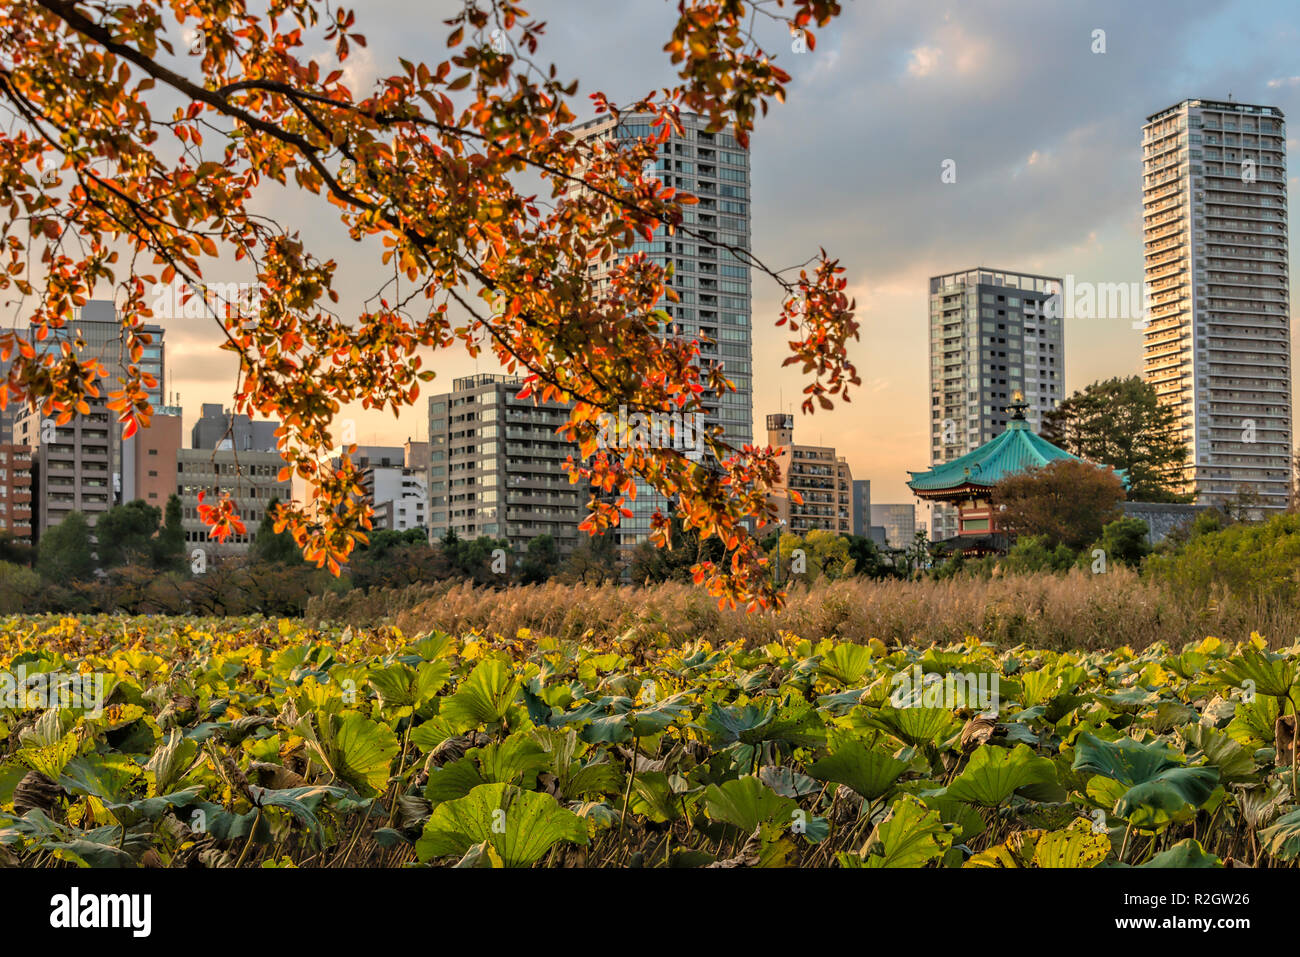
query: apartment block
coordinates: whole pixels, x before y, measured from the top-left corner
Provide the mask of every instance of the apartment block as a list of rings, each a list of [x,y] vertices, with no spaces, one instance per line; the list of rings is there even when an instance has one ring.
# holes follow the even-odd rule
[[[1198,504],[1215,505],[1246,491],[1265,509],[1285,509],[1291,470],[1292,426],[1290,316],[1285,122],[1277,107],[1204,99],[1188,99],[1149,116],[1143,128],[1143,196],[1145,275],[1149,298],[1144,337],[1144,377],[1154,386],[1161,402],[1176,410],[1190,457],[1176,477]]]
[[[6,533],[15,541],[29,544],[33,542],[32,460],[30,449],[23,445],[7,443],[0,445],[0,533]]]
[[[647,254],[655,263],[675,268],[670,284],[680,297],[680,303],[663,305],[673,324],[669,332],[700,339],[702,363],[721,363],[737,391],[722,397],[705,395],[705,426],[721,425],[724,439],[737,448],[753,441],[753,418],[751,276],[743,255],[731,251],[751,249],[751,194],[749,153],[728,132],[708,132],[708,118],[682,113],[683,132],[661,145],[654,173],[664,184],[698,197],[699,204],[685,207],[683,227],[672,237],[661,231],[649,241],[636,242],[630,252]],[[667,513],[667,501],[644,484],[638,483],[637,498],[626,505],[634,515],[621,521],[618,531],[620,545],[625,551],[648,536],[655,511]],[[651,116],[625,113],[618,121],[602,116],[577,127],[577,135],[590,139],[610,138],[637,139],[652,135]],[[606,267],[592,267],[593,283],[602,283]]]
[[[360,481],[368,501],[374,511],[373,522],[375,530],[404,531],[428,527],[427,458],[427,443],[408,443],[403,447],[359,446],[352,455],[354,464],[361,474]],[[411,467],[408,463],[425,463],[425,468]],[[423,455],[419,446],[425,446]]]
[[[531,541],[542,534],[550,534],[562,554],[571,551],[578,541],[578,525],[586,515],[589,493],[584,484],[571,484],[563,463],[579,454],[576,446],[555,433],[568,419],[570,405],[552,402],[535,404],[533,398],[517,399],[523,381],[518,377],[498,374],[478,374],[453,380],[452,391],[429,398],[429,469],[428,490],[430,535],[436,540],[451,529],[463,540],[483,536],[508,539],[513,552],[522,553]]]
[[[56,417],[45,417],[37,411],[25,410],[15,422],[15,444],[29,449],[34,489],[32,515],[37,540],[44,531],[59,525],[72,511],[82,512],[92,528],[100,514],[116,504],[115,439],[119,434],[115,415],[107,409],[107,399],[102,396],[89,401],[90,414],[73,416],[65,425],[56,425]]]
[[[781,474],[781,484],[771,493],[771,500],[778,509],[778,521],[784,522],[784,529],[800,536],[817,529],[852,535],[854,528],[853,495],[854,482],[846,458],[837,455],[835,447],[799,445],[793,442],[794,415],[779,413],[766,416],[769,445],[783,450],[777,460]],[[802,504],[791,502],[788,491],[798,492],[802,499]]]
[[[1041,430],[1042,416],[1064,398],[1065,371],[1063,321],[1051,298],[1063,289],[1059,278],[979,267],[930,278],[929,287],[930,331],[930,405],[931,463],[934,467],[966,454],[999,435],[1006,426],[1012,392],[1021,391],[1028,406],[1026,417],[1035,431]],[[956,509],[935,504],[930,515],[936,541],[958,534]]]
[[[181,496],[183,523],[187,543],[192,547],[202,547],[209,556],[232,556],[247,553],[271,500],[287,501],[293,497],[290,481],[279,482],[278,475],[284,463],[278,453],[227,449],[180,449],[177,454],[177,493]],[[232,536],[223,543],[213,540],[198,514],[199,492],[205,492],[205,504],[212,503],[225,492],[229,492],[239,516],[246,526],[246,534]]]

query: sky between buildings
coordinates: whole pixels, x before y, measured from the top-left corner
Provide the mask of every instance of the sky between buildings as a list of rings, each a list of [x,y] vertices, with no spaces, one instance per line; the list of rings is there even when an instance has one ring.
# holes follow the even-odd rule
[[[864,382],[847,405],[796,420],[796,442],[837,445],[857,477],[872,479],[875,502],[910,502],[906,470],[928,467],[928,277],[977,265],[1107,283],[1141,283],[1141,125],[1148,114],[1188,97],[1220,98],[1279,106],[1286,114],[1293,171],[1300,117],[1300,10],[1293,0],[1165,0],[1043,4],[1040,0],[950,3],[849,1],[844,16],[819,36],[815,51],[798,53],[775,26],[761,36],[794,79],[785,106],[774,105],[752,139],[753,250],[769,265],[793,266],[824,247],[845,264],[862,325],[862,340],[850,351]],[[535,0],[527,9],[549,25],[538,59],[581,81],[575,108],[583,121],[587,94],[600,89],[624,103],[674,79],[662,47],[671,33],[677,4],[660,0]],[[444,0],[371,0],[357,8],[359,27],[370,43],[349,66],[354,93],[363,96],[376,76],[397,72],[398,56],[435,63],[446,54],[444,19],[460,7]],[[375,256],[347,240],[333,209],[316,197],[284,190],[266,201],[264,211],[298,227],[318,256],[338,260],[342,307],[356,312],[388,277]],[[169,390],[181,396],[188,430],[202,402],[229,402],[236,365],[214,349],[219,333],[205,320],[166,320]],[[1142,334],[1125,319],[1066,320],[1066,393],[1100,378],[1139,372]],[[795,371],[781,369],[786,339],[773,325],[780,301],[772,284],[757,275],[754,284],[754,436],[762,438],[765,413],[797,409],[803,382]],[[359,443],[398,444],[407,437],[427,438],[424,397],[400,418],[355,410]],[[444,351],[432,363],[439,377],[423,394],[448,390],[455,375],[497,370],[493,360]],[[1297,275],[1296,219],[1291,218],[1291,274]],[[940,182],[945,159],[956,163],[956,183]],[[1093,52],[1102,29],[1106,52]]]

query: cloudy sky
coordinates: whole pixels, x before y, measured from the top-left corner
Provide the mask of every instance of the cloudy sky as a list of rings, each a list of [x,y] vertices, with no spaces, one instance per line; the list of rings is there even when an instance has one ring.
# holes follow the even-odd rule
[[[796,421],[796,441],[838,445],[857,477],[872,479],[875,502],[910,501],[905,471],[928,465],[927,278],[976,265],[1102,282],[1141,282],[1141,129],[1146,115],[1191,96],[1277,105],[1293,120],[1287,145],[1298,156],[1296,122],[1300,114],[1300,14],[1293,0],[1163,0],[1099,2],[992,0],[877,2],[847,0],[845,15],[820,35],[815,52],[793,52],[787,36],[768,34],[793,82],[787,102],[762,119],[752,143],[754,253],[773,266],[798,264],[823,247],[844,262],[860,310],[862,337],[852,354],[864,382],[849,405]],[[538,59],[581,81],[575,111],[587,119],[586,95],[599,89],[624,102],[673,80],[663,49],[677,6],[667,0],[534,0],[528,11],[549,25]],[[370,42],[349,70],[357,86],[396,70],[398,56],[434,63],[445,53],[445,18],[459,4],[424,0],[369,0],[358,7],[359,28]],[[371,255],[348,243],[328,207],[309,197],[281,194],[268,202],[278,219],[298,225],[319,255],[339,260],[342,290],[354,307],[384,281]],[[1073,391],[1096,379],[1140,370],[1141,336],[1123,319],[1066,322],[1066,387]],[[191,320],[166,324],[171,384],[193,418],[200,402],[228,400],[235,368],[213,353],[214,336]],[[773,326],[778,302],[773,286],[754,282],[756,436],[765,413],[795,406],[802,384],[796,372],[781,370],[785,340]],[[412,410],[401,418],[359,416],[358,441],[387,443],[425,435],[424,413]],[[438,392],[455,376],[494,366],[447,353],[436,360]],[[940,182],[945,159],[956,163],[956,183]],[[1096,30],[1104,30],[1105,53],[1093,52]],[[1300,244],[1292,235],[1292,273]]]

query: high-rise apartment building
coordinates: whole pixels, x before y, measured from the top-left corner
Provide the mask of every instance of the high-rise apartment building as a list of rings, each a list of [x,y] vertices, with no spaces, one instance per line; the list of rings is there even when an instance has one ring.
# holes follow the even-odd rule
[[[118,477],[115,471],[118,429],[114,414],[107,409],[107,399],[103,395],[89,401],[90,414],[74,415],[65,425],[57,426],[55,417],[45,417],[38,411],[26,410],[15,422],[15,443],[30,449],[33,477],[33,515],[36,537],[59,524],[73,511],[81,512],[93,528],[98,516],[115,504],[114,484]]]
[[[91,412],[87,422],[78,423],[79,416],[56,430],[53,418],[25,409],[15,419],[14,440],[33,449],[37,533],[59,523],[70,510],[83,510],[92,526],[98,513],[116,504],[140,497],[136,486],[138,442],[122,438],[122,427],[106,407],[108,394],[122,387],[119,381],[130,362],[114,303],[110,300],[90,300],[82,307],[76,319],[49,334],[44,341],[32,343],[39,353],[59,350],[63,342],[85,341],[79,357],[99,359],[107,371],[107,378],[100,382],[101,398],[90,402]],[[155,386],[145,389],[155,410],[163,407],[165,370],[164,330],[155,324],[142,327],[152,340],[143,350],[137,365],[155,378]],[[85,438],[85,469],[71,467],[73,459],[80,459],[81,439]],[[50,441],[59,448],[48,454],[39,447]],[[107,477],[100,471],[105,464]]]
[[[709,133],[707,118],[682,113],[683,132],[660,145],[655,175],[665,184],[698,197],[698,204],[684,207],[682,228],[671,236],[662,231],[649,240],[635,243],[631,252],[644,252],[659,264],[675,267],[670,284],[680,297],[680,303],[664,305],[678,333],[688,338],[701,337],[701,362],[721,362],[737,391],[720,398],[708,393],[704,396],[705,426],[721,425],[724,439],[737,448],[753,441],[751,276],[748,264],[731,249],[751,249],[751,206],[749,154],[728,132]],[[639,483],[636,500],[625,503],[634,515],[621,521],[617,532],[624,550],[648,537],[654,512],[667,510],[665,499]],[[577,134],[588,139],[612,137],[635,139],[652,135],[651,116],[627,113],[618,120],[603,116],[577,127]],[[596,269],[594,281],[601,282],[601,269]]]
[[[1149,116],[1143,130],[1144,254],[1149,303],[1144,338],[1144,376],[1155,388],[1161,402],[1176,409],[1190,456],[1180,474],[1182,491],[1194,493],[1198,504],[1218,504],[1244,489],[1266,509],[1286,507],[1291,465],[1291,359],[1285,123],[1277,107],[1191,98]]]
[[[1050,298],[1061,293],[1061,279],[980,267],[930,278],[929,292],[930,324],[930,424],[932,465],[939,465],[972,451],[1004,431],[1013,391],[1022,391],[1028,407],[1026,417],[1035,431],[1041,430],[1042,416],[1064,397],[1064,345],[1062,312]],[[958,534],[956,509],[936,504],[930,515],[934,541],[952,537]]]
[[[549,533],[562,554],[570,552],[578,542],[578,525],[587,514],[589,485],[571,484],[563,463],[579,454],[577,444],[567,442],[555,431],[568,420],[570,405],[550,402],[535,405],[533,398],[517,399],[523,381],[515,375],[479,374],[453,380],[452,392],[429,397],[429,527],[432,538],[441,538],[450,528],[463,540],[484,536],[507,539],[516,554],[521,554],[535,537]]]
[[[853,491],[854,483],[846,458],[837,455],[835,447],[798,445],[793,442],[794,415],[778,413],[766,416],[768,445],[783,449],[777,460],[782,480],[769,497],[777,509],[777,520],[783,523],[782,529],[801,536],[818,529],[845,534],[854,533]],[[788,491],[798,492],[802,503],[791,501]]]

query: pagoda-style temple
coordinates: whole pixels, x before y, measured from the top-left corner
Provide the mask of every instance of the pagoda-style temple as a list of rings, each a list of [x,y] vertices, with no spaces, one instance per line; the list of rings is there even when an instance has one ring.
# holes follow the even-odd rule
[[[999,529],[995,510],[991,502],[991,490],[1004,477],[1048,464],[1059,459],[1082,460],[1034,433],[1025,418],[1026,404],[1018,392],[1006,410],[1011,415],[1004,432],[971,452],[923,472],[908,472],[912,477],[908,484],[916,496],[925,500],[954,505],[958,508],[959,536],[936,543],[961,554],[974,556],[1005,552],[1010,544],[1009,537]]]

